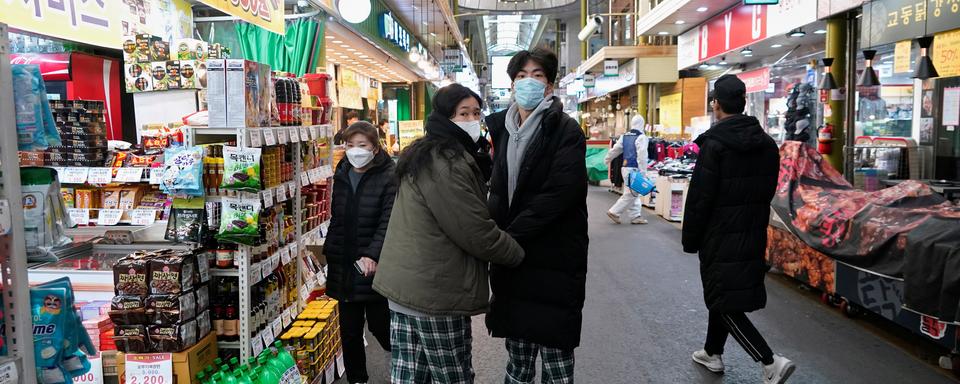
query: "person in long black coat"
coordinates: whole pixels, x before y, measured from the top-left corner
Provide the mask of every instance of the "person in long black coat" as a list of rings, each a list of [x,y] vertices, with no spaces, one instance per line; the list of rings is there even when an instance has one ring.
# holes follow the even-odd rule
[[[494,161],[488,205],[494,221],[519,243],[526,253],[524,261],[516,268],[495,265],[491,267],[492,302],[486,323],[493,336],[505,338],[510,360],[507,367],[507,382],[532,382],[538,352],[545,363],[543,373],[545,382],[571,382],[573,375],[573,351],[580,343],[587,265],[588,238],[586,197],[587,179],[585,160],[585,137],[578,124],[564,112],[561,101],[552,95],[552,82],[557,72],[556,55],[538,48],[532,52],[523,51],[515,55],[508,66],[508,73],[515,82],[515,103],[507,110],[490,115],[486,121],[493,141]],[[533,84],[531,78],[542,84]]]
[[[774,353],[744,313],[764,308],[766,302],[765,275],[769,268],[764,260],[771,201],[777,187],[779,168],[779,150],[773,139],[764,131],[755,117],[742,115],[745,105],[745,84],[734,75],[725,75],[716,81],[711,103],[717,122],[694,141],[701,147],[687,195],[682,234],[684,252],[699,254],[704,299],[710,314],[705,347],[692,355],[693,360],[714,372],[723,372],[722,354],[727,335],[732,334],[754,360],[764,364],[764,383],[784,383],[796,367],[791,361]]]
[[[363,330],[365,321],[380,345],[386,350],[390,350],[390,318],[387,300],[371,288],[383,244],[397,189],[393,162],[380,143],[378,132],[372,124],[361,121],[353,124],[342,133],[348,148],[346,155],[336,167],[332,195],[332,218],[323,249],[328,263],[327,294],[339,301],[341,331],[347,380],[351,383],[364,383],[369,380],[365,361]]]

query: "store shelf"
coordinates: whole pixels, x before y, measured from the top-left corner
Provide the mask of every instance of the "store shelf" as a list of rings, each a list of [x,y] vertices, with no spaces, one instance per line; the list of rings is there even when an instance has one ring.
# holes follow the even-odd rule
[[[231,269],[211,268],[209,271],[211,276],[216,277],[238,277],[239,273],[238,269]]]
[[[240,349],[240,342],[238,341],[221,341],[217,341],[218,348],[223,349]]]

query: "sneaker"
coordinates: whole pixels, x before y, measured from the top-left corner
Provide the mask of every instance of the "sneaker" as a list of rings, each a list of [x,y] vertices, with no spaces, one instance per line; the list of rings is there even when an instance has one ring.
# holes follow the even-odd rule
[[[724,366],[721,355],[710,355],[704,350],[699,350],[694,352],[692,356],[693,361],[703,366],[710,371],[716,373],[724,373]]]
[[[764,382],[766,384],[781,384],[785,383],[795,370],[796,366],[791,360],[779,355],[775,355],[773,364],[763,366]]]
[[[648,221],[645,219],[641,217],[637,217],[631,221],[631,224],[636,224],[643,225],[648,224]]]
[[[621,224],[621,221],[619,216],[614,214],[614,213],[608,211],[607,214],[607,215],[613,222],[617,224]]]

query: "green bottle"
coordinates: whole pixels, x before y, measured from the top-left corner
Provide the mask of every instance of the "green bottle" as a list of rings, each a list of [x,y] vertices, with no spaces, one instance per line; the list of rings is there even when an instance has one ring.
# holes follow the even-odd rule
[[[247,376],[251,376],[255,373],[259,372],[260,368],[256,357],[251,357],[248,359],[248,363],[247,365],[249,374]]]
[[[278,384],[281,378],[282,372],[277,372],[273,366],[268,365],[266,356],[262,356],[257,360],[261,368],[259,374],[259,384]]]
[[[205,374],[203,371],[196,373],[196,378],[198,383],[202,384],[206,384],[207,382]]]
[[[222,379],[217,381],[218,383],[225,384],[237,384],[237,379],[231,374],[228,365],[223,365],[220,372]]]
[[[233,371],[233,373],[237,380],[237,384],[253,384],[249,378],[244,371],[239,368],[238,368]]]
[[[283,362],[276,358],[272,349],[269,348],[263,352],[266,352],[260,357],[266,360],[266,366],[270,367],[282,379],[284,375],[288,368],[284,366]],[[265,365],[262,362],[261,365]]]
[[[231,357],[229,361],[229,365],[230,369],[235,369],[240,367],[238,358],[236,357]]]
[[[291,368],[296,366],[296,361],[292,355],[285,349],[280,341],[276,341],[274,344],[275,349],[274,353],[278,359],[284,366],[287,369]]]
[[[209,383],[214,384],[219,384],[223,382],[222,379],[222,372],[215,372],[211,377]]]

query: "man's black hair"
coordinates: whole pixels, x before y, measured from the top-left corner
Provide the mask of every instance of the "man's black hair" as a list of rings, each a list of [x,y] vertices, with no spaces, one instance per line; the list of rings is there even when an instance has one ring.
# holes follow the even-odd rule
[[[507,67],[507,72],[511,80],[515,80],[518,73],[523,70],[524,66],[531,60],[542,66],[547,79],[550,84],[555,83],[558,70],[558,59],[555,53],[545,48],[537,48],[531,51],[524,50],[517,53],[510,60]]]
[[[346,120],[355,119],[353,118],[359,119],[359,114],[355,111],[349,111],[346,115],[345,114]]]
[[[388,123],[388,120],[386,119],[381,119],[379,122],[379,126],[382,126]]]
[[[727,114],[742,114],[745,109],[746,101],[745,96],[746,92],[745,85],[737,76],[728,74],[721,77],[714,82],[714,90],[710,93],[710,98],[716,101],[723,112]]]

